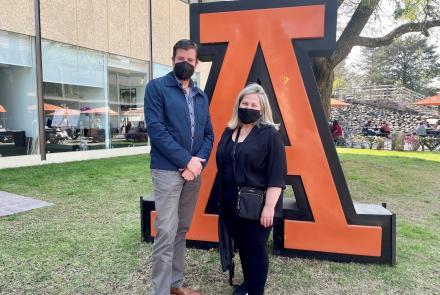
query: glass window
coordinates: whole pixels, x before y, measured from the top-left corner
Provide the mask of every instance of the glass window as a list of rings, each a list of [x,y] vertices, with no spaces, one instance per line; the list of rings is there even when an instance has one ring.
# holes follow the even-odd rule
[[[104,54],[100,52],[70,45],[46,40],[42,40],[43,77],[45,82],[49,82],[62,84],[77,85],[92,87],[105,88],[105,77]]]
[[[154,63],[153,64],[153,78],[158,78],[167,75],[171,70],[172,72],[172,68],[171,66]]]
[[[0,31],[0,157],[33,154],[38,154],[38,118],[36,94],[36,84],[34,62],[34,41],[33,37],[2,31]]]
[[[46,148],[48,153],[109,148],[112,131],[110,127],[110,118],[116,113],[108,107],[107,78],[107,72],[106,67],[107,55],[101,52],[47,40],[43,40],[42,44],[43,70],[43,81],[45,117]]]
[[[0,64],[5,64],[18,66],[29,67],[33,67],[33,61],[34,51],[32,43],[33,40],[32,37],[25,35],[21,35],[4,31],[0,31]]]
[[[144,111],[144,99],[145,87],[148,80],[148,63],[146,62],[119,56],[110,55],[108,61],[109,97],[109,102],[110,106],[116,113],[110,119],[110,124],[112,131],[111,144],[113,148],[119,147],[145,145],[149,143],[145,124]]]

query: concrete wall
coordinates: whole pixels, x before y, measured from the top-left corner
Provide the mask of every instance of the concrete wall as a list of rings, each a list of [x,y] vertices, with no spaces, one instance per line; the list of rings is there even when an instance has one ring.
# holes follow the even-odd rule
[[[47,39],[143,60],[149,60],[149,21],[148,0],[41,0],[41,17],[42,37]],[[180,0],[152,0],[153,12],[153,53],[155,62],[169,65],[172,47],[177,40],[189,37],[189,6]],[[34,36],[34,0],[2,0],[0,12],[0,29]]]
[[[1,0],[0,5],[0,30],[4,30],[29,35],[35,35],[34,30],[34,0]]]
[[[51,40],[116,54],[143,60],[149,60],[148,37],[148,0],[41,0],[41,19],[42,37]],[[0,30],[4,30],[34,36],[34,0],[2,0],[0,12]],[[158,6],[168,6],[168,0],[167,3],[158,3]],[[181,1],[173,0],[181,5]]]
[[[62,42],[142,60],[148,60],[148,0],[41,0],[42,37],[46,39]]]
[[[166,65],[171,65],[172,47],[177,41],[184,38],[189,38],[189,6],[181,1],[177,0],[153,0],[152,4],[153,8],[153,58],[154,62]]]
[[[205,88],[206,84],[209,74],[212,64],[212,62],[200,62],[197,68],[197,71],[200,72],[200,88],[203,89]]]

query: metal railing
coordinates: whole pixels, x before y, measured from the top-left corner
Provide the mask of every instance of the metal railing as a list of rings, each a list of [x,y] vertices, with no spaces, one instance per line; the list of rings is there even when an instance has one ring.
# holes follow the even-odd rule
[[[386,100],[395,102],[408,103],[416,102],[415,101],[424,97],[424,95],[414,91],[402,86],[386,85],[373,85],[369,86],[352,87],[351,89],[334,89],[333,94],[336,98],[340,98],[353,99],[360,101],[369,101]]]

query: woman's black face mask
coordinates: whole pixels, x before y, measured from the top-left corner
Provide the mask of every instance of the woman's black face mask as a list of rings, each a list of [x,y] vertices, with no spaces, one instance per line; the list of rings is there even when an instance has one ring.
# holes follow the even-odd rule
[[[257,110],[245,108],[240,107],[238,110],[238,114],[239,118],[242,123],[247,124],[255,123],[261,116],[260,110]]]
[[[193,65],[185,61],[177,63],[176,63],[174,67],[174,72],[176,76],[179,80],[186,80],[190,79],[194,72],[195,68]]]

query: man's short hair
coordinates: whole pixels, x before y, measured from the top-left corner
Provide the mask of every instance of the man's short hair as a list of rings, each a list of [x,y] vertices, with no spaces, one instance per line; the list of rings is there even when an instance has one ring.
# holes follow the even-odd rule
[[[186,39],[182,39],[178,41],[177,42],[173,48],[173,59],[175,58],[177,49],[181,49],[185,50],[194,49],[196,52],[196,56],[198,59],[198,47],[196,43],[194,41]]]

